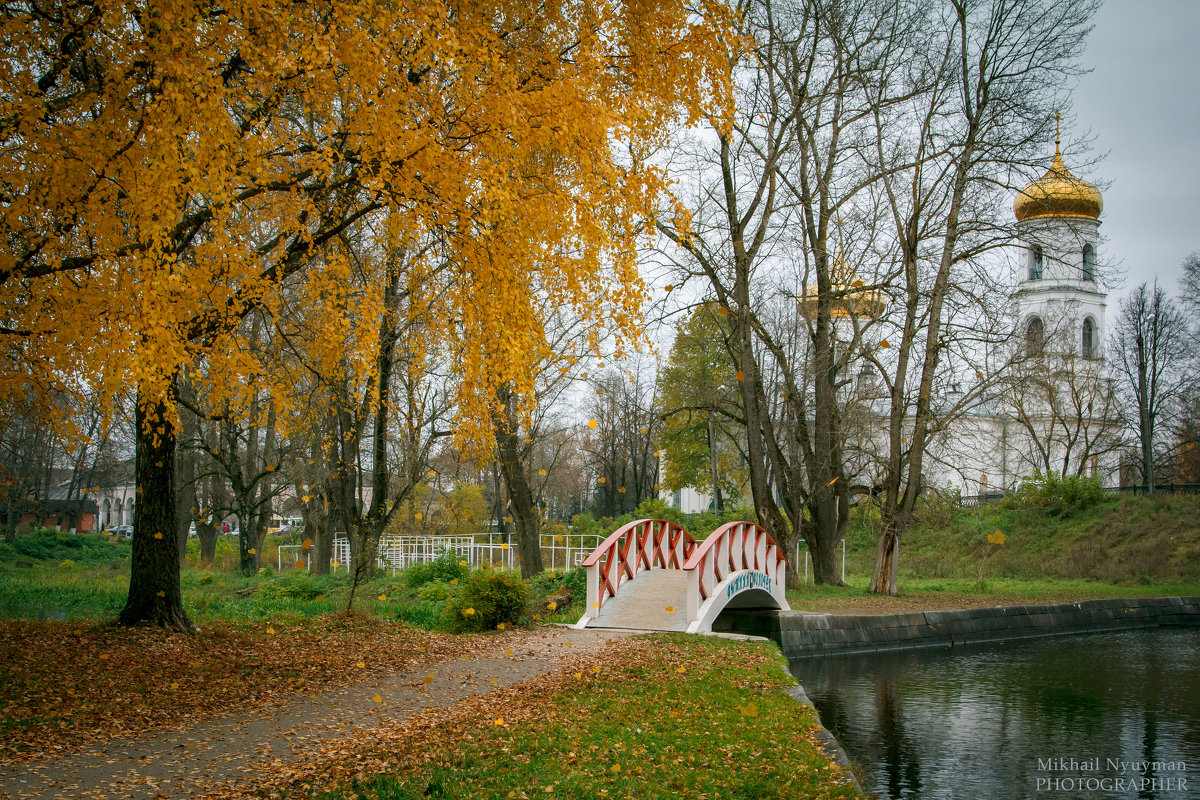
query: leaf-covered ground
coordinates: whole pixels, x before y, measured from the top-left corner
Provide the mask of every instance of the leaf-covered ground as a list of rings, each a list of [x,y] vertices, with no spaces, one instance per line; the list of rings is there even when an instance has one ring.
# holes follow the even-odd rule
[[[790,682],[778,651],[768,644],[679,636],[630,639],[611,633],[550,628],[448,638],[367,620],[332,617],[294,628],[212,626],[198,637],[170,636],[155,631],[81,628],[61,623],[0,623],[8,765],[0,764],[0,797],[182,797],[335,800],[342,798],[694,797],[727,798],[862,797],[814,743],[815,714],[781,692]]]
[[[351,752],[335,748],[242,792],[227,786],[207,798],[286,798],[290,800],[399,800],[403,798],[649,798],[668,797],[754,799],[865,797],[816,744],[817,716],[783,692],[791,684],[782,658],[772,645],[677,635],[658,635],[583,654],[570,668],[525,684],[471,698],[448,709],[379,728]]]
[[[476,646],[479,637],[450,637],[357,616],[330,615],[294,625],[210,623],[196,636],[171,635],[155,629],[131,629],[74,623],[0,620],[0,762],[52,756],[103,739],[136,735],[151,729],[185,726],[203,719],[279,706],[299,695],[310,695],[363,680],[368,675],[415,668],[417,664],[456,656]]]

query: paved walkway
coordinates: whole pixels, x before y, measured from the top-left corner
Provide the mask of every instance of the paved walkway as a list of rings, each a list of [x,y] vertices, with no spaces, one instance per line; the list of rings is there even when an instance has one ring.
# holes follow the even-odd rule
[[[682,570],[660,568],[639,572],[633,580],[622,584],[618,593],[604,601],[597,618],[588,623],[589,630],[606,628],[669,631],[687,631],[687,587],[688,573]]]
[[[0,766],[0,797],[21,800],[28,798],[178,798],[200,794],[223,781],[251,781],[265,770],[274,771],[305,759],[307,751],[351,737],[364,737],[372,728],[419,715],[425,710],[452,706],[456,701],[525,681],[559,669],[575,659],[628,634],[618,631],[547,628],[496,637],[494,646],[464,660],[432,662],[418,671],[375,676],[364,682],[312,698],[302,697],[285,707],[258,714],[214,720],[183,731],[157,731],[127,740],[114,740],[92,745],[82,752],[35,763]]]

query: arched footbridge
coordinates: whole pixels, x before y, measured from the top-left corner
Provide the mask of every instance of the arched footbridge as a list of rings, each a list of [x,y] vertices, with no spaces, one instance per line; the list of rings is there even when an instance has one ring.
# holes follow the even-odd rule
[[[667,520],[643,519],[619,528],[582,562],[587,572],[587,610],[575,627],[602,627],[710,633],[715,620],[725,608],[764,608],[790,610],[784,595],[786,560],[780,548],[767,532],[753,522],[733,522],[722,526],[702,542],[698,542],[680,526]]]

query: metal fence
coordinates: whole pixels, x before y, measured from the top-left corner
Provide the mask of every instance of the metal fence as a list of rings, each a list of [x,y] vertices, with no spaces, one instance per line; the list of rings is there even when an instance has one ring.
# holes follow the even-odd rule
[[[377,562],[379,569],[390,570],[392,574],[411,565],[430,562],[447,552],[474,567],[495,566],[513,567],[520,563],[521,554],[512,534],[479,533],[459,536],[386,536],[380,541]],[[604,539],[598,535],[555,534],[545,533],[540,536],[541,553],[544,567],[550,570],[565,570],[579,565]],[[311,555],[303,553],[300,545],[279,545],[278,570],[288,567],[311,568]],[[349,540],[343,535],[335,536],[332,546],[331,572],[335,573],[340,569],[349,569],[350,557]],[[285,551],[297,550],[296,557],[285,557]]]

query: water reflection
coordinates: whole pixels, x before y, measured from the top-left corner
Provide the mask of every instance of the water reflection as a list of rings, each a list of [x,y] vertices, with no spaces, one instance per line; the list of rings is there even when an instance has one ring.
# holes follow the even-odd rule
[[[859,778],[882,798],[1088,798],[1147,798],[1151,800],[1181,800],[1200,797],[1200,632],[1193,628],[1084,635],[975,646],[806,659],[793,662],[792,669],[821,714],[822,720],[866,774]],[[1139,762],[1159,762],[1157,768],[1139,766]]]

